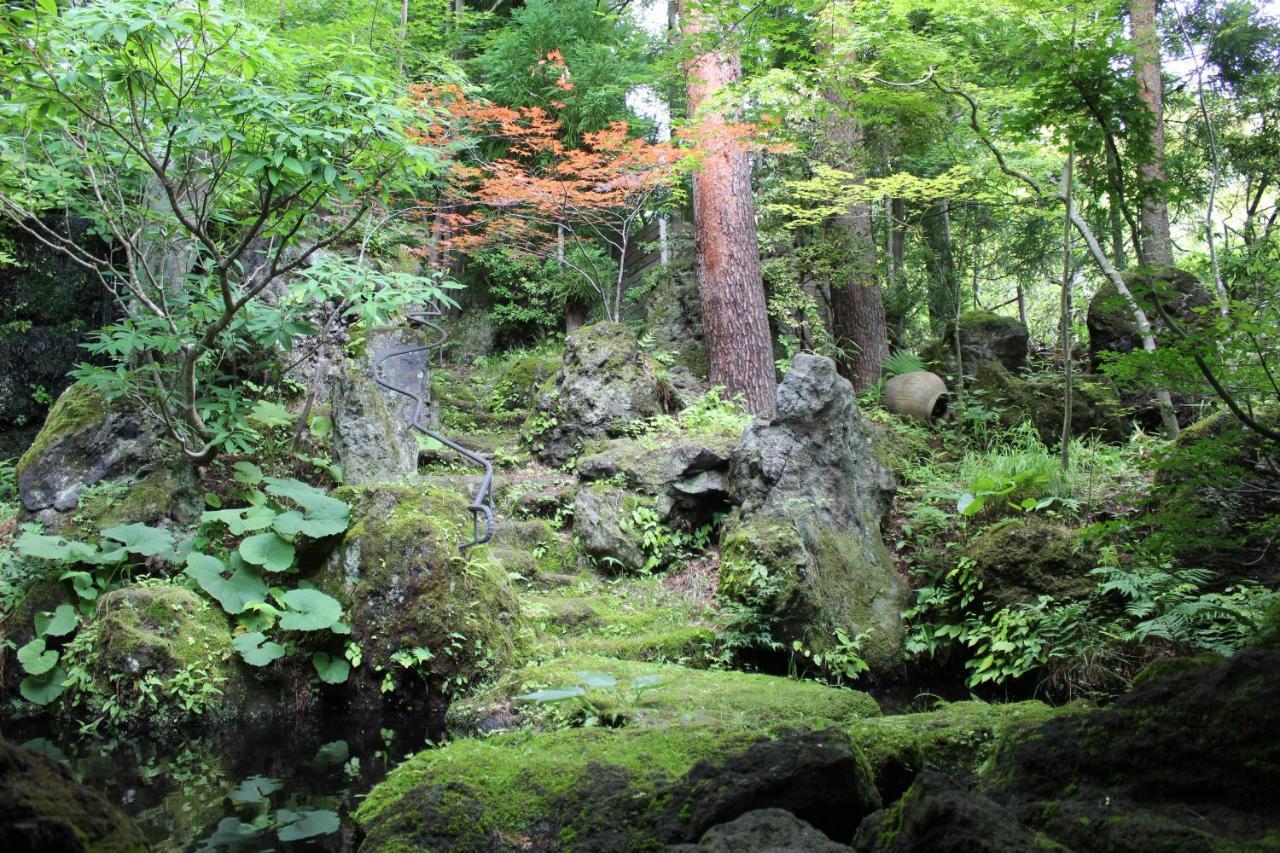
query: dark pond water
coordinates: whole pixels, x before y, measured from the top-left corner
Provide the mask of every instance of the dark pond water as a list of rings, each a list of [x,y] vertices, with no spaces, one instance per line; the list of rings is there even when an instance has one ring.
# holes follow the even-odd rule
[[[419,716],[390,719],[331,718],[305,730],[278,726],[246,729],[206,739],[196,737],[172,746],[145,740],[79,738],[36,727],[5,732],[9,739],[65,762],[86,786],[103,794],[135,820],[157,851],[258,851],[275,850],[354,851],[357,845],[356,828],[351,816],[363,796],[393,768],[411,754],[429,745],[425,720]]]

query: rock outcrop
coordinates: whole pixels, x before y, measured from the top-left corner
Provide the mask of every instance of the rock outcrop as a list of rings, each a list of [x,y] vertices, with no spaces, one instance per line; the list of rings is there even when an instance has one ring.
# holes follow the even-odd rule
[[[1052,446],[1060,443],[1064,413],[1064,380],[1060,372],[1014,375],[998,362],[981,363],[968,391],[978,396],[989,409],[998,414],[999,423],[1006,428],[1013,428],[1023,423],[1031,423],[1044,445]],[[1091,437],[1117,443],[1125,441],[1132,430],[1128,412],[1109,377],[1093,374],[1078,374],[1073,377],[1070,434],[1075,437]]]
[[[973,561],[972,569],[975,579],[981,584],[984,600],[1000,607],[1018,603],[1034,603],[1040,595],[1050,595],[1059,601],[1088,596],[1097,585],[1088,575],[1097,562],[1088,551],[1081,546],[1078,532],[1054,521],[1032,516],[1010,519],[986,529],[967,544],[963,553]]]
[[[640,350],[634,333],[620,323],[601,323],[579,329],[566,338],[564,362],[555,377],[551,389],[540,398],[526,428],[527,438],[543,460],[560,466],[577,454],[584,439],[620,436],[635,428],[638,422],[662,412],[665,407],[651,365]]]
[[[905,605],[907,589],[891,563],[880,533],[880,523],[892,496],[892,478],[874,453],[871,438],[859,415],[852,385],[838,374],[831,359],[807,354],[798,356],[779,388],[776,416],[756,419],[732,454],[730,490],[741,509],[722,534],[721,598],[743,604],[761,614],[774,639],[789,644],[798,640],[819,654],[837,644],[837,630],[852,638],[863,634],[862,655],[880,672],[900,661],[903,636],[901,612]]]
[[[166,441],[157,422],[122,399],[110,402],[83,383],[75,383],[60,396],[36,438],[17,465],[18,492],[22,508],[20,520],[41,522],[47,532],[63,532],[79,517],[97,533],[100,528],[119,523],[144,523],[154,525],[167,521],[185,524],[196,520],[203,506],[193,470]]]
[[[132,853],[151,849],[139,829],[104,797],[80,785],[66,767],[48,758],[0,739],[0,849],[17,853],[41,851],[99,851],[103,853]]]
[[[1015,318],[1000,315],[984,310],[973,310],[960,315],[958,322],[961,358],[966,377],[976,375],[981,365],[990,362],[998,363],[1011,372],[1021,371],[1027,364],[1029,335],[1025,326]],[[923,354],[927,362],[951,376],[956,375],[955,350],[957,321],[952,321],[941,338],[925,349]]]
[[[432,332],[386,327],[368,331],[365,354],[352,360],[338,376],[332,391],[333,444],[346,484],[355,485],[399,479],[417,471],[419,448],[415,433],[408,423],[415,405],[405,397],[380,387],[373,379],[374,364],[381,356],[394,350],[427,342]],[[382,378],[399,387],[425,394],[426,352],[388,359],[381,368]]]

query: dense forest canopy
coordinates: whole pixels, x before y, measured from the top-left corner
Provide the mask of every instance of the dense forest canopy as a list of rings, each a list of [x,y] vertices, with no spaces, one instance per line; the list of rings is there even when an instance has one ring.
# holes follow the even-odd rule
[[[1212,837],[1249,849],[1275,842],[1275,721],[1280,509],[1280,5],[1260,0],[271,0],[18,0],[0,5],[0,782],[19,806],[0,808],[0,836],[40,846],[33,814],[88,849],[248,849],[315,841],[334,849],[766,849],[942,849],[1195,849]],[[151,793],[205,780],[159,805],[120,793],[137,776]],[[113,781],[93,769],[102,755],[132,768]],[[265,732],[261,747],[227,740],[246,725]],[[73,766],[61,776],[35,751]]]

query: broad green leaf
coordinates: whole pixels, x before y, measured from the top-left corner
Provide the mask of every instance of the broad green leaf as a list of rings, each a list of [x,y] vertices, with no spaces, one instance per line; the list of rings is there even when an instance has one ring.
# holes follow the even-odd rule
[[[19,686],[19,691],[24,698],[33,703],[40,705],[47,705],[59,697],[63,691],[67,673],[60,668],[56,668],[41,676],[29,676],[23,679]]]
[[[252,531],[260,530],[270,527],[277,516],[277,511],[265,505],[255,505],[249,507],[212,511],[207,511],[202,514],[202,524],[213,522],[219,522],[225,525],[232,535],[239,535]]]
[[[70,604],[61,604],[54,611],[37,613],[34,618],[37,635],[42,636],[60,637],[65,636],[74,631],[79,622],[79,617],[74,606]]]
[[[148,557],[171,553],[174,545],[174,538],[171,532],[143,524],[137,523],[113,527],[102,531],[104,537],[121,543],[127,551]]]
[[[350,748],[347,740],[337,740],[325,744],[320,747],[312,761],[311,766],[317,768],[341,766],[350,759]]]
[[[286,426],[293,423],[294,417],[280,404],[264,400],[258,400],[249,415],[249,419],[268,427]]]
[[[247,663],[253,666],[265,666],[277,659],[284,656],[285,650],[282,645],[268,640],[265,635],[260,632],[251,632],[237,636],[233,641],[233,646]]]
[[[241,542],[238,549],[241,557],[247,562],[273,572],[285,571],[292,566],[295,558],[295,548],[291,543],[274,532],[269,531],[248,537]]]
[[[311,660],[321,681],[328,684],[340,684],[346,681],[350,672],[350,663],[341,656],[332,656],[325,652],[320,651],[313,654]]]
[[[241,565],[232,574],[230,578],[224,577],[225,567],[217,558],[197,552],[188,555],[185,573],[190,577],[229,614],[234,615],[241,613],[249,602],[262,600],[267,595],[267,587],[260,574],[247,566]]]
[[[276,812],[276,819],[281,825],[277,833],[278,839],[282,842],[296,841],[336,832],[340,827],[340,820],[338,814],[329,810],[313,810],[294,812],[287,809],[281,809]]]
[[[662,684],[664,679],[661,675],[653,674],[635,678],[632,682],[632,688],[639,690],[648,689],[656,687]]]
[[[323,439],[329,435],[332,431],[332,419],[324,415],[315,415],[310,418],[309,427],[309,431],[314,437]]]
[[[515,697],[517,701],[524,701],[545,703],[558,701],[584,695],[586,691],[581,687],[575,687],[548,689],[536,691]]]
[[[617,679],[609,674],[594,672],[579,672],[578,677],[583,685],[593,688],[608,689],[617,686]]]
[[[295,589],[285,592],[281,597],[282,601],[290,609],[281,616],[280,627],[286,630],[309,631],[328,629],[342,618],[342,606],[337,600],[319,590],[309,589]]]
[[[233,479],[237,482],[251,486],[255,486],[261,483],[264,478],[263,472],[256,464],[246,461],[238,461],[232,466],[234,470]]]
[[[97,549],[85,543],[71,541],[61,537],[47,536],[27,530],[13,542],[13,549],[23,556],[60,561],[75,560],[85,560],[96,553]]]
[[[55,650],[46,650],[46,642],[43,638],[37,637],[20,648],[17,653],[17,659],[27,674],[33,676],[41,676],[52,670],[56,665],[59,659],[59,653]]]
[[[242,781],[238,789],[228,794],[228,799],[240,804],[257,804],[265,802],[270,794],[280,790],[283,786],[279,780],[261,776],[254,776]]]

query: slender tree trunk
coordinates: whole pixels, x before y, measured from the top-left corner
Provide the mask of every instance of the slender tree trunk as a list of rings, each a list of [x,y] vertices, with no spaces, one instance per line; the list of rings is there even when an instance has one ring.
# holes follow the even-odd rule
[[[1070,445],[1073,402],[1073,363],[1072,359],[1071,324],[1072,305],[1071,290],[1073,276],[1070,250],[1072,225],[1071,218],[1074,210],[1073,195],[1074,148],[1070,148],[1064,168],[1062,183],[1066,206],[1063,223],[1063,271],[1061,295],[1060,334],[1064,376],[1064,403],[1060,455],[1061,466],[1064,471],[1070,467]]]
[[[1140,214],[1143,244],[1139,258],[1146,265],[1171,265],[1173,261],[1164,168],[1165,150],[1163,111],[1163,85],[1161,75],[1160,43],[1156,23],[1156,0],[1130,0],[1130,15],[1135,54],[1135,70],[1140,98],[1151,114],[1152,128],[1151,140],[1152,150],[1148,161],[1140,164],[1139,171],[1143,181],[1143,200]]]
[[[957,276],[950,230],[949,201],[945,199],[927,209],[923,219],[923,235],[929,251],[925,261],[930,277],[927,304],[931,324],[935,331],[941,331],[953,317],[957,309],[953,302],[954,294],[958,291]]]
[[[905,278],[905,255],[907,210],[905,200],[899,197],[886,201],[888,217],[887,235],[889,263],[889,285],[885,290],[885,295],[890,297],[885,304],[887,333],[890,345],[895,349],[902,347],[907,319],[903,308],[905,301],[900,297],[907,285]]]
[[[742,395],[751,413],[772,413],[776,403],[776,375],[765,295],[760,271],[749,151],[732,141],[727,127],[730,117],[711,109],[700,116],[708,139],[714,140],[693,177],[694,233],[703,324],[708,353],[710,382],[724,387],[730,395]],[[741,76],[740,58],[722,50],[709,50],[693,56],[686,64],[688,106],[692,114]],[[680,7],[684,35],[695,40],[712,26],[704,14],[686,0]]]
[[[882,292],[877,278],[875,245],[872,234],[870,205],[866,202],[855,202],[828,224],[841,233],[851,249],[844,281],[832,283],[830,304],[832,334],[838,349],[837,365],[841,374],[848,378],[859,392],[872,386],[879,380],[883,361],[887,353],[886,319]],[[838,88],[839,78],[830,80],[822,93],[827,106],[819,132],[819,149],[823,161],[831,167],[863,177],[864,130]],[[844,58],[836,41],[844,32],[841,14],[847,1],[835,5],[831,10],[833,43],[826,46],[829,63],[826,72],[835,78]]]

